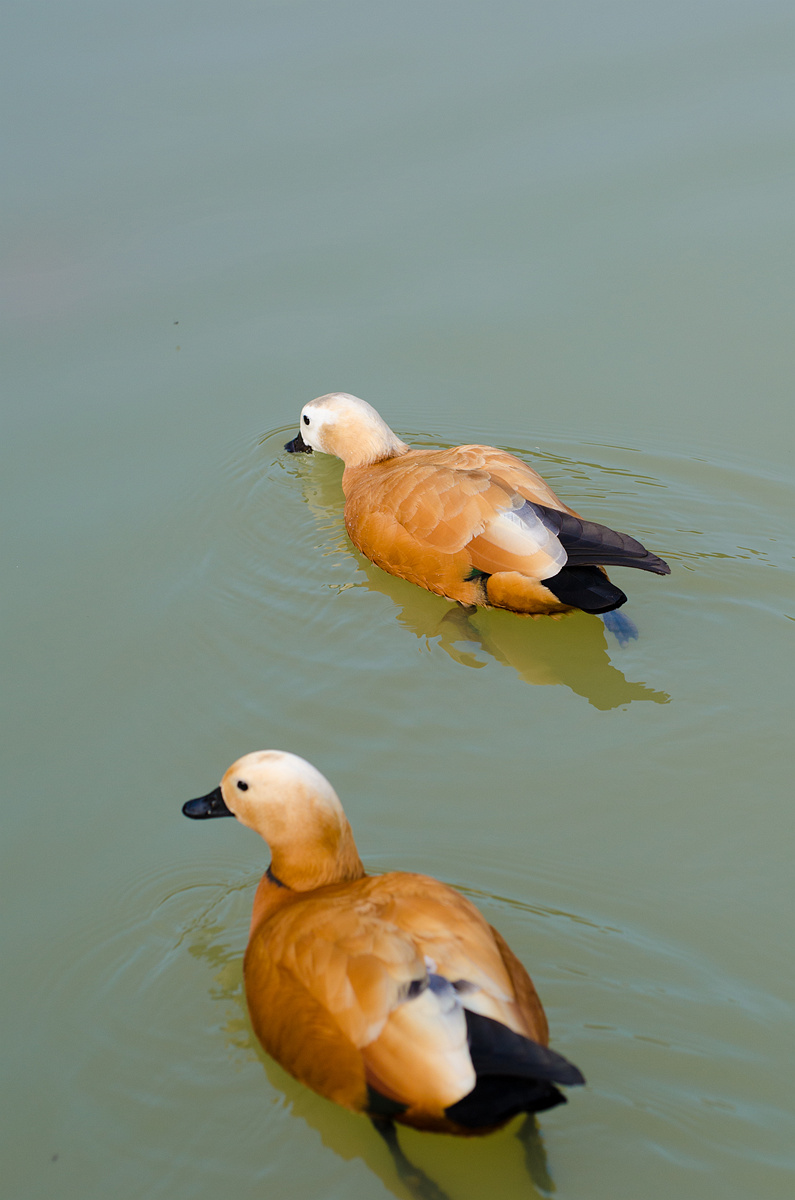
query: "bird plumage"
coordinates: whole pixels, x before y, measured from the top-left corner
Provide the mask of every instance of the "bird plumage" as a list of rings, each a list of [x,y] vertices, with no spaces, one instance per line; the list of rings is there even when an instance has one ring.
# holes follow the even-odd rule
[[[629,566],[667,575],[669,567],[632,538],[591,521],[585,521],[561,501],[536,471],[510,453],[486,446],[467,445],[446,449],[412,449],[399,439],[370,405],[348,394],[332,393],[303,406],[299,436],[285,447],[292,451],[315,449],[340,456],[344,462],[345,527],[355,547],[382,569],[465,605],[483,604],[531,614],[564,612],[577,607],[600,613],[618,607],[627,597],[614,585],[594,589],[593,572],[571,572],[572,567],[595,566],[604,579],[603,565]]]
[[[243,972],[252,1024],[265,1049],[300,1081],[350,1109],[376,1117],[385,1115],[424,1129],[462,1133],[485,1132],[522,1110],[536,1111],[564,1101],[553,1082],[582,1083],[580,1072],[547,1047],[548,1029],[543,1009],[526,970],[470,900],[432,877],[400,872],[366,876],[341,807],[327,780],[297,756],[270,751],[241,758],[226,774],[220,789],[183,807],[188,816],[236,815],[270,842],[274,860],[257,888]]]

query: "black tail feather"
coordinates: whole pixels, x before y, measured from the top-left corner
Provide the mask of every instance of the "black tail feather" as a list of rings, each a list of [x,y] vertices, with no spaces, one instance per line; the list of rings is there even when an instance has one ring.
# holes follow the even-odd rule
[[[579,1069],[559,1053],[513,1031],[499,1021],[465,1009],[470,1054],[476,1074],[505,1075],[542,1080],[569,1085],[581,1085],[586,1081]]]
[[[566,1102],[566,1098],[553,1084],[558,1083],[573,1085],[583,1084],[585,1080],[579,1069],[559,1054],[514,1032],[496,1020],[465,1010],[470,1054],[477,1078],[475,1087],[469,1094],[445,1110],[447,1116],[461,1125],[474,1128],[497,1124],[522,1111],[539,1112]]]
[[[572,566],[567,564],[553,577],[543,580],[543,584],[563,603],[593,614],[602,614],[617,609],[627,601],[627,595],[609,580],[596,566],[586,565]]]
[[[670,574],[670,568],[666,562],[646,549],[641,543],[627,534],[621,533],[594,522],[587,521],[564,512],[527,502],[548,527],[556,533],[567,554],[569,565],[595,565],[633,567],[664,575]]]
[[[485,1128],[503,1123],[521,1112],[538,1113],[568,1102],[566,1098],[553,1084],[546,1082],[485,1075],[478,1077],[475,1088],[461,1100],[445,1109],[445,1115],[458,1124],[472,1129]]]

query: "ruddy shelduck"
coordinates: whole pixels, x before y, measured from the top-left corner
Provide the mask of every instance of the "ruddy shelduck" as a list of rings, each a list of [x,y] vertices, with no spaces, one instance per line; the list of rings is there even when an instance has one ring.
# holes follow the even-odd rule
[[[344,461],[345,524],[352,543],[378,567],[468,607],[482,604],[525,614],[556,614],[578,609],[597,614],[612,611],[627,601],[625,594],[606,577],[604,566],[624,566],[668,575],[671,568],[632,537],[584,519],[563,503],[531,467],[507,451],[480,445],[465,445],[447,449],[415,449],[402,442],[370,404],[350,394],[333,393],[311,400],[301,411],[299,434],[284,447],[291,452],[325,452]]]
[[[497,932],[466,897],[432,877],[402,872],[366,876],[342,805],[326,777],[306,761],[290,753],[268,750],[245,755],[226,771],[219,788],[182,806],[191,819],[233,816],[266,839],[273,857],[256,891],[244,968],[245,988],[253,1029],[267,1052],[302,1083],[354,1112],[368,1115],[382,1131],[394,1120],[425,1130],[470,1135],[492,1131],[520,1112],[536,1113],[566,1101],[556,1084],[583,1084],[581,1071],[548,1046],[548,1022],[529,975]]]

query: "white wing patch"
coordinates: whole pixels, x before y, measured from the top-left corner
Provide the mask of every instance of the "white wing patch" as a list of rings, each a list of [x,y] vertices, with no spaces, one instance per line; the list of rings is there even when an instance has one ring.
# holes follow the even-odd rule
[[[475,1085],[476,1079],[469,1052],[466,1021],[462,1005],[453,986],[440,976],[430,975],[428,986],[418,995],[401,1004],[391,1013],[382,1033],[365,1051],[365,1062],[374,1075],[393,1087],[398,1095],[409,1092],[411,1103],[432,1109],[447,1107],[469,1093]]]
[[[554,530],[537,514],[532,506],[517,496],[515,500],[516,507],[504,510],[486,525],[483,536],[491,543],[518,560],[517,569],[535,579],[542,580],[556,575],[566,563],[567,555]]]

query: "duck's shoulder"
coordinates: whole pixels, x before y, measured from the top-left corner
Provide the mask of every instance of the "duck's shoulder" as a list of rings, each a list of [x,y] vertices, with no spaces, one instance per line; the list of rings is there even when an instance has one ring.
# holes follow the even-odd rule
[[[424,482],[431,486],[434,480],[451,472],[465,472],[481,470],[485,463],[489,447],[473,446],[411,448],[404,454],[365,465],[346,468],[343,478],[343,487],[346,493],[362,488],[392,487],[404,481],[410,481],[411,487]]]
[[[564,511],[571,511],[557,496],[551,487],[534,468],[511,452],[491,447],[475,447],[482,452],[480,468],[493,477],[498,478],[527,500]]]
[[[369,876],[366,880],[368,896],[379,905],[399,908],[408,917],[413,913],[434,913],[439,921],[445,913],[448,922],[473,922],[487,927],[485,920],[475,905],[457,889],[433,877],[418,873],[397,871],[377,876]]]
[[[456,957],[463,953],[502,974],[502,958],[491,927],[474,904],[459,891],[431,877],[409,872],[391,872],[354,881],[320,888],[308,893],[270,894],[271,910],[264,912],[252,936],[252,942],[259,942],[271,961],[297,965],[303,956],[315,965],[324,954],[317,948],[324,943],[334,947],[334,953],[349,957],[372,954],[385,964],[408,966],[417,953],[426,954],[438,962],[456,946]],[[259,886],[264,892],[270,886],[265,878]]]
[[[255,901],[261,897],[269,903],[269,911],[264,912],[265,923],[276,929],[294,931],[303,923],[320,935],[328,931],[329,927],[339,929],[380,920],[392,920],[396,906],[410,910],[414,907],[445,905],[452,910],[463,905],[479,918],[478,910],[454,889],[428,876],[407,872],[390,872],[380,875],[367,875],[357,880],[327,885],[308,892],[296,892],[273,885],[267,873],[261,881]]]
[[[384,876],[366,876],[358,880],[324,886],[308,892],[286,892],[279,896],[271,893],[271,908],[260,920],[252,939],[262,942],[271,961],[288,963],[295,967],[314,971],[325,953],[320,946],[333,947],[333,954],[348,958],[374,953],[385,961],[406,961],[406,951],[395,946],[406,937],[393,917],[396,898],[402,895],[400,872]],[[268,886],[262,881],[260,888]]]
[[[380,472],[383,477],[398,477],[402,475],[418,475],[430,478],[434,473],[452,471],[459,472],[480,471],[485,469],[491,455],[503,453],[486,446],[471,444],[448,447],[435,447],[411,448],[403,455],[375,464],[370,468],[364,469]]]

